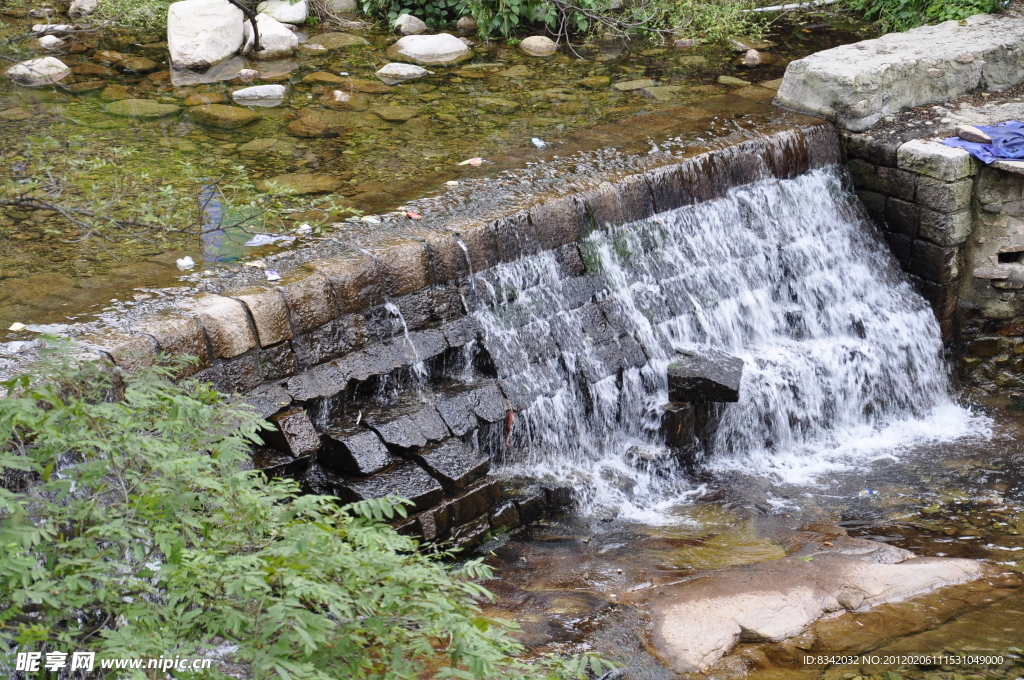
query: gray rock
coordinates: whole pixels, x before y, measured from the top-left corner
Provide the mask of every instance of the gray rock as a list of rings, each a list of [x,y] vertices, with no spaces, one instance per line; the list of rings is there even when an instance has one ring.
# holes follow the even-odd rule
[[[56,50],[62,48],[66,44],[64,40],[52,35],[46,35],[37,39],[37,43],[42,49],[50,51]]]
[[[282,104],[287,89],[284,85],[274,84],[270,85],[262,85],[245,88],[232,92],[232,99],[238,104],[242,105],[272,107]]]
[[[167,18],[167,41],[172,63],[175,67],[187,69],[202,69],[218,63],[236,54],[242,45],[244,16],[241,10],[225,0],[183,0],[170,5]]]
[[[54,84],[62,80],[71,74],[70,69],[61,61],[53,57],[45,57],[21,62],[6,70],[5,75],[15,83],[28,87],[34,87]]]
[[[628,81],[617,82],[612,87],[617,90],[623,92],[637,90],[644,88],[649,88],[654,87],[658,84],[654,80],[645,78],[646,79],[640,79]]]
[[[424,447],[428,441],[421,431],[418,424],[408,416],[403,415],[387,421],[382,421],[374,419],[367,419],[366,423],[373,431],[377,433],[383,442],[392,447],[403,450]]]
[[[73,0],[69,8],[68,15],[72,18],[80,18],[91,15],[96,9],[98,4],[98,0]]]
[[[472,50],[456,37],[448,34],[437,35],[418,35],[406,36],[400,39],[387,50],[386,54],[390,59],[428,65],[433,64],[452,64],[461,62],[472,58],[473,54]]]
[[[325,450],[321,457],[324,464],[341,473],[360,476],[368,476],[377,473],[393,464],[398,460],[389,452],[380,438],[375,432],[366,430],[355,433],[341,432],[329,432],[325,434]]]
[[[557,44],[552,40],[545,36],[531,36],[522,40],[519,46],[520,51],[528,55],[538,57],[546,57],[554,55],[557,51]]]
[[[984,144],[991,144],[992,140],[990,136],[983,132],[975,126],[965,125],[958,125],[955,130],[955,134],[961,139],[968,142]]]
[[[309,15],[309,5],[308,0],[298,0],[293,3],[289,0],[267,0],[257,5],[257,12],[265,14],[279,22],[298,25],[305,23]]]
[[[835,121],[842,127],[856,131],[867,129],[883,118],[905,109],[953,99],[984,86],[991,90],[1002,90],[1024,81],[1024,61],[1007,57],[1024,47],[1024,17],[978,15],[968,18],[965,25],[951,21],[822,51],[789,64],[776,100],[782,106]]]
[[[414,502],[415,509],[422,510],[437,504],[444,497],[444,491],[440,484],[420,467],[410,462],[389,471],[382,473],[363,481],[346,483],[340,491],[345,499],[351,502],[373,498],[380,498],[394,494]]]
[[[478,24],[474,18],[470,16],[463,16],[458,21],[456,25],[457,29],[462,32],[469,33],[477,30]]]
[[[949,147],[934,141],[918,139],[904,143],[897,150],[897,168],[910,171],[945,181],[955,181],[977,174],[978,163],[965,149]]]
[[[448,493],[457,494],[485,476],[490,469],[491,462],[489,457],[477,451],[470,445],[453,438],[437,447],[425,450],[415,455],[417,461],[439,481]]]
[[[180,111],[180,107],[172,104],[164,104],[148,99],[124,99],[107,104],[103,109],[108,113],[120,116],[144,118],[157,118],[175,114]]]
[[[743,363],[741,359],[711,350],[701,350],[700,353],[681,354],[668,366],[669,401],[683,403],[734,402],[739,401],[739,391],[742,377]]]
[[[396,19],[394,25],[395,32],[405,35],[418,35],[427,32],[427,25],[421,19],[409,14],[403,14]]]
[[[402,82],[423,77],[427,75],[432,75],[434,72],[413,64],[399,63],[389,63],[377,71],[375,75],[387,85],[395,85]]]
[[[320,438],[309,417],[305,410],[294,408],[281,412],[267,419],[277,427],[277,431],[265,431],[262,436],[268,444],[288,453],[297,458],[315,453],[320,447]]]
[[[367,41],[363,38],[348,33],[338,32],[331,32],[318,35],[313,38],[314,41],[328,50],[342,49],[355,46],[364,46],[368,45]]]
[[[283,59],[294,55],[298,46],[298,37],[282,23],[267,14],[260,14],[256,17],[260,40],[260,45],[263,49],[258,52],[253,52],[254,42],[251,23],[247,21],[243,26],[244,38],[244,52],[260,60],[266,60]]]

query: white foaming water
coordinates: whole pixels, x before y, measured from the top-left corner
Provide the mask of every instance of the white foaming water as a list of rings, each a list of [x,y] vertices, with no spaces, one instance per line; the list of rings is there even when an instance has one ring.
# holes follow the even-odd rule
[[[719,407],[720,422],[704,456],[710,469],[764,475],[783,483],[813,483],[826,475],[896,455],[907,447],[985,432],[985,422],[956,405],[950,397],[938,326],[926,302],[912,290],[834,169],[812,171],[794,179],[759,182],[730,191],[726,197],[658,215],[648,220],[594,231],[580,247],[591,276],[568,278],[551,251],[503,265],[476,276],[486,303],[476,312],[499,378],[541,397],[519,415],[511,448],[500,464],[507,473],[555,480],[575,487],[585,511],[616,511],[623,518],[656,523],[698,491],[659,439],[660,405],[667,401],[666,369],[676,351],[710,346],[745,360],[740,402]]]

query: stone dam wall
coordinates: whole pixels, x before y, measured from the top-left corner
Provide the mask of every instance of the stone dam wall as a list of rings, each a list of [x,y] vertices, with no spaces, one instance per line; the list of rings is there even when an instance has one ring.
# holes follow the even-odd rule
[[[492,461],[514,453],[514,415],[559,386],[522,378],[525,366],[501,365],[488,351],[488,340],[473,311],[493,302],[488,273],[492,266],[551,250],[572,295],[566,306],[581,311],[588,322],[571,333],[586,334],[596,349],[595,379],[620,374],[625,368],[645,365],[648,357],[600,300],[603,283],[588,272],[577,243],[596,227],[627,222],[723,195],[728,189],[760,179],[791,177],[840,160],[839,143],[830,123],[794,115],[785,122],[712,149],[689,153],[652,155],[643,170],[600,174],[562,194],[533,197],[530,204],[483,216],[450,217],[442,223],[376,226],[357,249],[296,264],[277,285],[261,284],[168,298],[78,339],[118,366],[131,371],[156,360],[159,354],[196,356],[200,364],[187,371],[225,391],[240,393],[278,428],[253,455],[253,465],[271,475],[295,477],[307,491],[332,494],[347,502],[397,493],[415,502],[414,513],[400,528],[425,539],[475,543],[492,532],[515,528],[572,501],[570,488],[499,481],[490,472]],[[539,344],[531,361],[543,362],[559,353],[556,341]]]

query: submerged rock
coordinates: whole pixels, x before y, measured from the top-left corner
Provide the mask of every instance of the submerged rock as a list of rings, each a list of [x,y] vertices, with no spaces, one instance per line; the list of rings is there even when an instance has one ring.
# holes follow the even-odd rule
[[[623,92],[636,90],[653,87],[657,85],[656,81],[648,78],[643,79],[638,79],[629,81],[617,82],[612,87],[617,90]]]
[[[522,105],[514,101],[496,98],[479,98],[476,103],[477,108],[490,113],[503,114],[510,114],[520,109]]]
[[[586,78],[576,82],[578,85],[590,89],[602,89],[609,86],[611,83],[611,78],[608,76],[594,76]]]
[[[222,61],[236,54],[242,45],[244,16],[241,10],[225,0],[183,0],[169,5],[167,21],[167,41],[172,64],[178,68],[195,69],[205,68]]]
[[[413,107],[397,105],[390,105],[372,109],[372,112],[382,119],[391,122],[404,122],[413,118],[418,114],[417,110]]]
[[[357,93],[348,92],[344,90],[339,89],[326,92],[319,99],[320,103],[327,108],[337,111],[365,111],[369,106],[369,98],[364,95]]]
[[[184,105],[190,107],[209,104],[220,104],[224,103],[228,100],[223,94],[214,92],[203,92],[189,95],[183,102]]]
[[[218,104],[195,106],[189,110],[190,116],[198,123],[209,126],[230,129],[242,127],[251,123],[260,118],[260,114],[245,108]]]
[[[289,135],[304,138],[334,138],[347,133],[350,122],[347,114],[331,111],[309,111],[303,113],[298,119],[291,122],[286,126],[286,130]]]
[[[180,111],[180,107],[172,104],[164,104],[148,99],[124,99],[105,105],[104,110],[108,113],[120,116],[144,118],[157,118],[172,115]]]
[[[309,5],[308,0],[298,0],[293,3],[289,0],[267,0],[257,5],[257,12],[262,13],[270,17],[279,22],[298,25],[305,23],[309,15]]]
[[[28,87],[35,87],[54,84],[69,76],[72,72],[63,62],[53,56],[23,61],[8,69],[5,73],[8,78],[17,84]]]
[[[386,51],[387,56],[392,59],[422,64],[450,64],[459,63],[473,57],[473,51],[457,38],[447,33],[437,35],[420,35],[406,36],[400,39]]]
[[[365,46],[369,44],[365,39],[355,35],[341,32],[333,32],[319,35],[314,38],[315,42],[328,50],[341,49],[354,46]]]
[[[291,173],[276,176],[256,183],[256,187],[261,191],[273,191],[277,193],[289,193],[296,195],[331,193],[340,188],[343,180],[331,175],[307,173]]]
[[[262,85],[245,88],[232,92],[232,99],[237,103],[242,105],[270,107],[280,105],[283,101],[287,88],[283,85],[274,84],[270,85]]]
[[[417,65],[402,63],[388,63],[374,74],[387,85],[391,86],[405,81],[420,78],[434,73]]]
[[[427,25],[421,19],[409,14],[403,14],[396,19],[394,25],[395,31],[404,35],[418,35],[427,32]]]
[[[295,54],[298,46],[298,37],[290,30],[280,22],[265,14],[261,14],[256,17],[257,27],[259,31],[260,45],[263,49],[258,52],[253,51],[254,44],[252,27],[250,22],[245,23],[243,29],[245,46],[244,51],[257,59],[263,60],[278,59],[289,57]]]

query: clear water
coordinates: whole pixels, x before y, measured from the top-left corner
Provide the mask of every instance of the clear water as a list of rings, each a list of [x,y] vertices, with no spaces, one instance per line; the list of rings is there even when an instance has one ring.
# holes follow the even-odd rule
[[[580,247],[594,283],[596,303],[579,306],[579,279],[566,279],[553,252],[504,265],[477,279],[493,302],[476,311],[500,377],[521,379],[546,388],[546,395],[518,417],[513,450],[502,463],[504,474],[556,480],[576,488],[584,513],[612,515],[649,524],[677,521],[679,508],[702,491],[659,440],[660,406],[667,402],[666,368],[676,351],[709,347],[743,358],[745,366],[739,403],[717,406],[721,424],[703,452],[705,465],[715,472],[738,471],[790,484],[815,483],[914,447],[968,436],[987,437],[987,420],[957,405],[952,398],[938,326],[926,303],[912,288],[864,216],[837,167],[786,180],[761,181],[730,191],[725,197],[625,225],[596,229]],[[641,365],[620,370],[609,362],[610,348],[636,347],[643,349]],[[609,339],[593,320],[596,308],[626,335]]]

